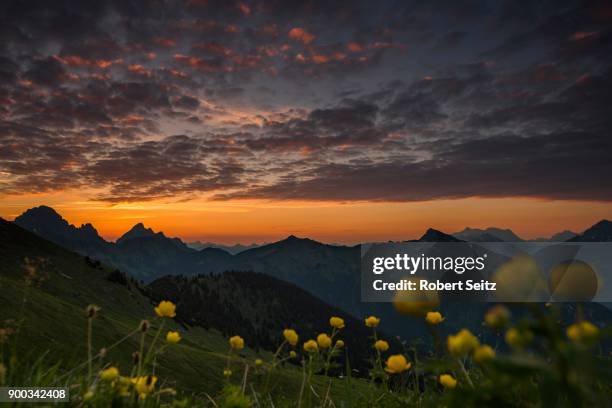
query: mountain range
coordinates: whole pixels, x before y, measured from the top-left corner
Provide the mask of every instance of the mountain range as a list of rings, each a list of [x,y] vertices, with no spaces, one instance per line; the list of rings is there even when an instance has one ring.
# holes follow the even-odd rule
[[[225,245],[212,242],[205,242],[195,241],[193,242],[187,242],[186,245],[191,248],[197,250],[201,250],[207,248],[212,248],[221,249],[233,255],[235,255],[243,251],[250,249],[256,248],[266,244],[257,244],[255,243],[247,245],[238,244],[232,245]]]
[[[450,234],[454,237],[464,241],[475,242],[520,242],[525,241],[511,230],[493,227],[482,229],[466,227],[464,230]],[[564,242],[576,237],[580,234],[567,230],[554,234],[550,237],[546,238],[543,237],[530,240],[528,241],[547,242]]]
[[[361,301],[360,246],[340,246],[323,244],[310,239],[290,236],[283,240],[243,251],[234,255],[221,249],[208,247],[201,250],[192,249],[177,238],[170,238],[139,223],[114,243],[103,240],[91,225],[86,224],[78,228],[69,224],[56,212],[48,207],[38,207],[29,210],[14,220],[16,224],[62,246],[110,265],[147,284],[166,276],[181,276],[189,277],[233,271],[245,271],[261,273],[295,285],[323,301],[353,316],[361,317],[373,314],[383,317],[383,328],[394,334],[416,336],[427,333],[426,326],[407,324],[393,309],[389,303],[365,303]],[[477,315],[481,316],[486,305],[475,305],[470,311],[445,304],[440,310],[453,317],[446,326],[450,329],[457,325],[474,323]],[[612,222],[603,220],[576,237],[572,241],[610,240],[612,236]],[[418,241],[437,242],[457,242],[461,239],[434,229],[428,229]]]

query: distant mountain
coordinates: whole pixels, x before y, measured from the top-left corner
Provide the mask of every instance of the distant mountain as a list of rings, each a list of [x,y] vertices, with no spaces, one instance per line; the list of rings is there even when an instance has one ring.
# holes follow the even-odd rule
[[[554,234],[549,238],[548,237],[547,241],[556,242],[562,242],[567,241],[579,235],[579,234],[576,233],[568,230],[564,230],[564,231]]]
[[[15,218],[14,223],[19,226],[63,247],[82,252],[94,252],[103,251],[108,244],[98,233],[96,229],[89,223],[83,224],[79,227],[70,224],[57,213],[53,208],[46,206],[40,206],[28,210],[19,216]]]
[[[237,254],[246,250],[256,248],[266,244],[255,244],[255,243],[248,245],[237,244],[233,245],[226,245],[218,244],[210,242],[204,242],[196,241],[186,243],[187,246],[196,250],[200,250],[208,248],[214,248],[221,249],[233,255]]]
[[[327,245],[307,238],[299,238],[292,235],[281,241],[245,251],[233,256],[233,270],[251,270],[257,272],[262,272],[297,285],[322,299],[355,315],[359,316],[360,306],[360,298],[349,294],[359,293],[360,247],[356,246],[351,247]],[[338,296],[340,292],[348,295]]]
[[[274,350],[280,342],[280,334],[284,328],[295,328],[303,340],[314,338],[323,331],[329,332],[329,316],[339,316],[345,320],[346,328],[342,330],[338,338],[343,339],[351,357],[351,367],[361,371],[367,369],[368,362],[363,357],[371,351],[371,331],[359,320],[338,309],[323,302],[309,293],[294,285],[265,274],[250,272],[227,272],[222,274],[202,275],[193,277],[169,276],[161,278],[151,283],[148,288],[151,297],[156,300],[170,299],[177,304],[177,321],[186,325],[217,329],[227,336],[238,333],[245,338],[246,343],[255,348]],[[393,339],[386,337],[393,345]]]
[[[429,228],[424,234],[418,241],[423,242],[458,242],[463,241],[455,237],[447,234],[435,229]]]
[[[120,243],[126,241],[130,239],[137,238],[150,237],[155,235],[155,232],[151,228],[147,228],[141,223],[137,223],[128,231],[115,241],[119,244]]]
[[[591,227],[586,230],[581,234],[575,237],[568,240],[568,241],[573,242],[608,242],[612,241],[612,222],[608,220],[602,220],[595,224]]]
[[[467,227],[462,231],[451,234],[460,240],[472,242],[519,242],[524,240],[519,237],[510,229],[503,229],[494,227],[490,227],[485,229],[471,228]]]

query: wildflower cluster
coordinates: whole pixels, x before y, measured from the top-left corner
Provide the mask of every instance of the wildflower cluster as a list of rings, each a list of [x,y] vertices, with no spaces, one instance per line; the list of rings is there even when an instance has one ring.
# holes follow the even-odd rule
[[[279,346],[274,354],[257,353],[247,348],[246,339],[237,334],[226,339],[225,364],[216,372],[222,387],[220,391],[192,404],[190,399],[176,399],[177,391],[168,386],[162,369],[163,354],[187,348],[181,344],[184,335],[171,320],[178,315],[174,302],[163,300],[153,308],[154,317],[144,320],[122,340],[97,352],[93,349],[92,338],[105,311],[93,304],[87,307],[84,314],[87,324],[87,361],[75,368],[83,370],[82,386],[76,386],[75,404],[82,406],[166,406],[165,401],[176,407],[209,404],[221,407],[297,406],[304,407],[361,406],[486,406],[520,400],[529,401],[529,405],[538,406],[547,398],[562,402],[571,400],[585,403],[577,405],[597,405],[587,391],[601,386],[583,362],[589,362],[603,374],[610,364],[600,359],[594,361],[592,352],[607,332],[579,316],[576,322],[565,328],[560,327],[553,307],[549,307],[546,313],[535,307],[531,308],[535,319],[526,318],[514,323],[509,309],[501,305],[493,306],[484,316],[485,330],[477,335],[467,328],[446,331],[453,319],[434,309],[432,302],[420,302],[418,314],[413,307],[402,306],[407,315],[417,318],[431,334],[435,348],[424,352],[400,339],[386,338],[379,330],[381,319],[375,316],[367,316],[362,322],[372,333],[366,340],[370,348],[370,367],[368,377],[352,379],[353,371],[348,363],[349,343],[345,345],[347,324],[342,317],[331,316],[328,329],[303,340],[294,328],[287,327],[279,333]],[[135,340],[131,368],[104,362],[108,351],[127,339]],[[11,373],[11,361],[0,360],[0,386],[4,386]],[[283,395],[288,378],[299,378],[299,390],[295,396]],[[367,392],[356,397],[338,396],[338,389],[346,389],[350,394],[363,383],[367,384]],[[0,346],[4,346],[14,332],[8,326],[0,329]],[[546,395],[537,388],[544,381],[550,382],[558,395]],[[576,373],[576,367],[583,367],[584,383]],[[293,399],[295,404],[288,403],[279,396]]]

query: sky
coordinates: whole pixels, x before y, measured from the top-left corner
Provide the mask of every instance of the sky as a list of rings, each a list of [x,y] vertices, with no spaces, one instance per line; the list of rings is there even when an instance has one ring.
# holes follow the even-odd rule
[[[272,241],[291,234],[340,243],[418,238],[429,226],[453,233],[467,227],[505,226],[530,239],[569,229],[579,232],[603,218],[612,218],[612,136],[612,3],[593,1],[307,1],[8,1],[0,3],[0,216],[11,219],[32,206],[51,205],[73,224],[91,222],[107,239],[115,239],[138,221],[174,236],[227,243]]]

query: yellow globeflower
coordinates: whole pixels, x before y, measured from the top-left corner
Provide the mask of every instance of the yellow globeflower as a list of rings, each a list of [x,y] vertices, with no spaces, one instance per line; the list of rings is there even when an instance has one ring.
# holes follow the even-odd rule
[[[494,358],[495,358],[496,353],[495,352],[490,346],[486,345],[481,345],[476,348],[473,354],[473,358],[476,363],[482,363],[486,361],[488,361]]]
[[[166,336],[166,341],[171,344],[175,344],[179,342],[181,339],[180,333],[176,331],[169,331]]]
[[[111,366],[103,370],[100,374],[100,378],[105,381],[112,381],[119,377],[119,370],[115,367]]]
[[[329,321],[331,327],[338,329],[341,329],[345,327],[345,324],[343,319],[339,317],[331,317]]]
[[[311,339],[311,340],[306,341],[303,346],[303,348],[305,351],[310,353],[318,351],[318,346],[317,341]]]
[[[237,335],[232,337],[229,340],[230,347],[235,350],[242,350],[244,347],[244,339]]]
[[[511,315],[510,311],[506,307],[502,305],[496,305],[487,311],[485,315],[485,321],[486,325],[494,329],[501,329],[505,327],[508,323],[510,321]]]
[[[296,352],[292,350],[289,354],[290,358],[295,358],[297,357],[297,353]]]
[[[255,360],[255,364],[256,366],[260,366],[263,365],[263,360],[258,358],[258,359]]]
[[[583,321],[578,323],[573,324],[567,328],[566,333],[569,339],[576,343],[591,343],[597,340],[599,336],[599,330],[596,326],[591,323],[587,321]]]
[[[447,389],[452,389],[456,387],[457,383],[457,381],[452,375],[448,374],[443,374],[439,376],[439,381],[442,386]]]
[[[551,271],[549,281],[549,288],[554,299],[558,301],[572,302],[579,301],[590,301],[597,294],[599,287],[599,279],[593,267],[587,263],[579,260],[571,260],[557,264]]]
[[[515,349],[519,349],[523,348],[532,342],[533,338],[533,333],[527,330],[520,331],[515,328],[510,328],[505,335],[505,342]]]
[[[161,301],[158,306],[154,309],[157,315],[161,317],[168,317],[172,318],[176,316],[176,305],[170,301]]]
[[[128,396],[129,394],[129,389],[131,382],[132,384],[132,379],[133,378],[120,376],[118,379],[117,384],[118,388],[118,392],[120,396]]]
[[[94,397],[94,390],[93,392],[90,388],[83,396],[83,399],[84,401],[88,401]]]
[[[291,329],[286,329],[283,331],[283,335],[285,339],[291,346],[295,346],[298,343],[299,337],[295,330]]]
[[[425,317],[426,322],[431,325],[436,325],[440,323],[444,320],[445,320],[440,313],[436,311],[437,312],[427,312],[426,316]]]
[[[157,381],[157,376],[147,375],[149,376],[144,376],[133,378],[132,381],[135,389],[141,398],[145,398],[146,396],[154,390],[155,385]]]
[[[380,319],[374,316],[369,316],[369,317],[365,319],[365,324],[367,327],[376,328],[380,323]]]
[[[375,342],[374,346],[378,351],[383,352],[387,351],[389,348],[389,343],[383,340],[379,340]]]
[[[337,340],[335,344],[335,347],[338,348],[343,348],[345,344],[343,340]]]
[[[515,301],[536,301],[549,298],[547,285],[539,266],[538,262],[531,256],[527,254],[519,254],[503,264],[493,273],[492,280],[497,283],[496,288],[495,297],[500,301],[514,302]]]
[[[322,349],[326,349],[330,347],[332,343],[332,339],[326,334],[322,333],[317,336],[317,339],[318,347]]]
[[[411,363],[407,362],[406,358],[403,355],[399,354],[397,355],[392,355],[387,359],[386,364],[385,371],[392,374],[400,374],[407,370],[411,367]]]
[[[427,312],[438,308],[440,303],[438,293],[437,291],[419,290],[409,291],[411,290],[401,290],[395,292],[393,299],[393,305],[397,312],[401,314],[416,317],[424,317]],[[416,278],[407,278],[408,281],[416,282]]]
[[[458,357],[462,357],[467,355],[473,351],[479,344],[478,340],[470,331],[466,329],[461,329],[457,334],[448,336],[447,341],[447,346],[449,351],[453,356]]]

